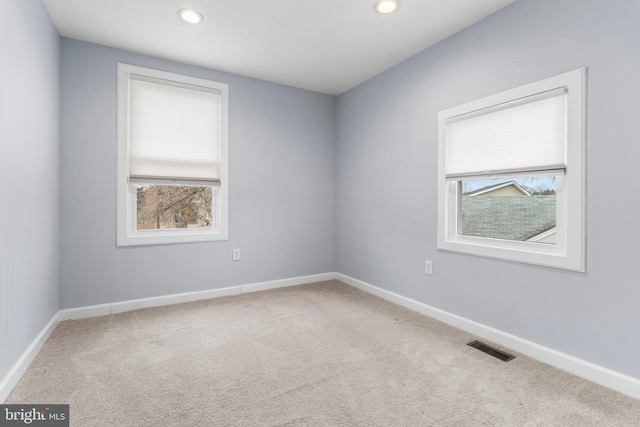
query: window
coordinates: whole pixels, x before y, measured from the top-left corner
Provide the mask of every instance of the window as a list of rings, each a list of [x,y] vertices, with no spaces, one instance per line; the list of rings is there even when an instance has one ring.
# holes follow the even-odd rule
[[[585,181],[584,126],[585,114],[585,69],[580,69],[439,112],[439,148],[438,245],[439,249],[584,272],[585,214]]]
[[[228,85],[221,83],[120,63],[117,77],[118,151],[117,246],[123,246],[228,240]]]

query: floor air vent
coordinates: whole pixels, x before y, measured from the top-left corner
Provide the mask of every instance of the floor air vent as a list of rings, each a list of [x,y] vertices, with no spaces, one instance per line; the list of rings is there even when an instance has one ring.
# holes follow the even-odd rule
[[[467,344],[468,345],[503,361],[507,362],[515,358],[515,356],[509,354],[494,348],[481,342],[476,340]]]

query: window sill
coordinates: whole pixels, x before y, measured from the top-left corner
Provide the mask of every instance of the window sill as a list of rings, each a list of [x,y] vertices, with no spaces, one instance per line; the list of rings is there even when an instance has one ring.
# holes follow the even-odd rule
[[[569,254],[566,249],[556,245],[532,242],[507,241],[466,236],[458,236],[452,239],[441,239],[438,243],[438,250],[461,253],[503,260],[580,272],[585,272],[581,254]]]
[[[155,245],[193,243],[203,242],[224,241],[228,241],[228,234],[214,231],[206,232],[202,230],[188,229],[175,229],[171,230],[149,230],[137,232],[122,236],[118,236],[116,247]]]

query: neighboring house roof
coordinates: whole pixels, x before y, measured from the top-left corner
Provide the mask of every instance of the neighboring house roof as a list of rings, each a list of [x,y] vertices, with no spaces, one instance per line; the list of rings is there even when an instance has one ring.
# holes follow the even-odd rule
[[[538,195],[527,197],[514,196],[492,197],[476,197],[465,195],[462,199],[462,227],[461,234],[465,235],[524,241],[531,240],[536,236],[552,229],[556,226],[556,196],[542,196]]]
[[[475,190],[465,194],[465,196],[490,195],[490,193],[506,187],[513,187],[517,191],[521,193],[525,196],[532,196],[529,192],[519,185],[514,181],[509,181],[507,182],[501,183],[488,186]]]

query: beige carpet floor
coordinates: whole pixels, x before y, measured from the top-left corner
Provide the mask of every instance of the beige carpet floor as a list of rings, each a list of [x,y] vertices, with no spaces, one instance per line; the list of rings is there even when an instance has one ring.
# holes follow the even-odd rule
[[[335,281],[313,284],[60,323],[6,403],[69,403],[71,426],[560,426],[640,426],[640,401],[519,355],[511,362],[503,362],[465,345],[477,337]]]

